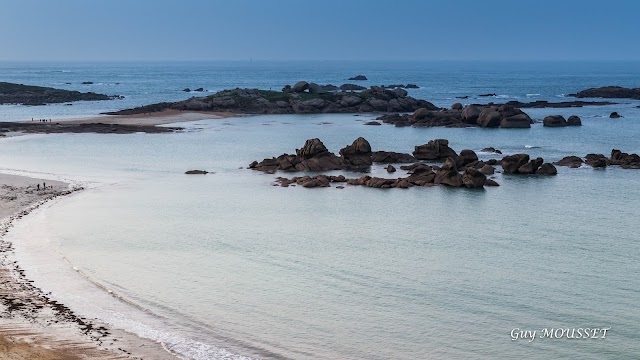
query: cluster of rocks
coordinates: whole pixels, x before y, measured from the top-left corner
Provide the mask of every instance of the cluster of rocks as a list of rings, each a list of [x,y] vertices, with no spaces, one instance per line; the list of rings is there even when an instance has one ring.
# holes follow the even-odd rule
[[[271,173],[278,171],[286,171],[290,172],[311,171],[352,170],[366,170],[374,163],[409,163],[417,161],[415,157],[409,154],[384,151],[379,151],[373,152],[369,143],[366,139],[359,137],[352,144],[340,149],[339,156],[329,151],[320,139],[315,138],[307,140],[301,149],[296,149],[295,154],[285,154],[269,159],[265,159],[261,162],[255,161],[250,164],[248,168]]]
[[[359,92],[347,92],[343,91],[324,93],[291,92],[251,89],[241,89],[225,90],[205,97],[193,97],[184,101],[159,103],[115,112],[105,113],[112,115],[129,115],[162,111],[167,109],[193,111],[220,112],[227,112],[241,114],[284,114],[337,113],[401,112],[412,112],[420,108],[437,109],[432,103],[407,96],[407,91],[401,88],[390,90],[374,86]]]
[[[538,158],[531,160],[528,154],[513,154],[515,155],[506,156],[501,160],[501,164],[504,174],[512,174],[557,175],[557,168],[551,163],[544,163],[543,158],[538,157]]]
[[[499,186],[494,180],[486,177],[496,172],[495,166],[501,164],[504,174],[554,175],[558,172],[553,164],[547,163],[540,157],[531,161],[528,154],[518,154],[504,157],[500,162],[495,159],[481,161],[473,150],[465,149],[458,153],[448,146],[448,140],[444,139],[431,140],[427,144],[416,146],[412,155],[408,154],[381,151],[373,152],[368,141],[361,137],[339,151],[340,157],[330,152],[319,139],[309,139],[301,149],[297,149],[295,155],[284,154],[276,158],[266,159],[260,162],[255,161],[249,165],[250,169],[274,173],[279,170],[290,172],[313,172],[339,170],[352,170],[367,171],[373,163],[389,163],[386,169],[390,173],[396,172],[396,168],[390,163],[412,163],[408,165],[399,166],[401,170],[409,171],[409,176],[396,178],[371,177],[367,175],[349,179],[341,175],[337,176],[322,175],[294,177],[290,179],[281,177],[277,178],[277,183],[284,187],[296,184],[305,187],[328,187],[333,182],[344,182],[348,184],[379,188],[406,188],[416,186],[446,185],[452,187],[465,187],[474,188],[486,186]],[[440,165],[417,162],[417,160],[445,161]]]
[[[410,83],[406,85],[400,84],[381,85],[382,88],[391,89],[399,88],[412,89],[417,89],[420,87],[416,85],[417,84]]]
[[[204,88],[201,87],[193,90],[191,90],[190,88],[186,88],[182,90],[185,92],[204,92]]]
[[[543,126],[548,127],[554,127],[577,126],[582,126],[581,119],[577,116],[573,115],[566,119],[560,115],[552,115],[544,118],[543,121]]]
[[[531,118],[521,110],[509,105],[470,105],[464,106],[459,103],[454,103],[450,109],[426,108],[417,109],[413,114],[395,114],[383,115],[377,118],[385,123],[389,123],[399,127],[403,126],[426,127],[442,126],[451,127],[463,127],[476,126],[494,128],[529,128],[533,122]]]
[[[593,167],[594,168],[605,168],[608,166],[619,166],[624,169],[640,169],[640,155],[636,154],[628,154],[616,149],[613,149],[609,158],[602,154],[589,154],[585,156],[584,160],[577,156],[568,156],[554,163],[559,166],[564,166],[573,168],[577,168],[585,164]]]
[[[358,81],[364,81],[368,80],[366,76],[362,75],[356,75],[358,76],[351,77],[347,80]]]
[[[359,91],[367,89],[366,87],[354,84],[349,84],[349,83],[341,85],[339,87],[332,84],[320,85],[316,83],[303,81],[300,81],[292,86],[290,85],[286,85],[282,88],[282,92],[289,93],[304,93],[317,94],[333,92],[338,91]]]
[[[509,101],[504,104],[519,108],[568,108],[588,106],[597,106],[614,105],[618,103],[606,101],[574,101],[554,102],[550,102],[543,100],[540,100],[531,102]]]
[[[42,105],[54,103],[64,103],[78,101],[88,101],[107,100],[120,99],[124,97],[117,95],[111,96],[89,92],[83,93],[78,91],[74,91],[44,87],[10,83],[4,82],[0,82],[0,104],[13,104],[36,105]]]

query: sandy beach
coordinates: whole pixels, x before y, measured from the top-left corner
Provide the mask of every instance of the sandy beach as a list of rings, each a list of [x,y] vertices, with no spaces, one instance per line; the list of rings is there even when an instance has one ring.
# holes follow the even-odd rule
[[[199,112],[191,111],[165,110],[164,111],[132,115],[110,115],[92,116],[63,120],[66,123],[84,124],[91,123],[121,124],[122,125],[161,125],[212,119],[221,119],[233,117],[246,116],[227,112]]]
[[[11,359],[167,359],[176,359],[163,348],[161,344],[121,331],[109,329],[106,325],[80,316],[64,305],[51,298],[42,290],[32,285],[31,281],[25,276],[25,272],[13,258],[14,251],[12,243],[8,242],[5,237],[14,223],[46,203],[82,190],[82,187],[72,187],[62,182],[14,175],[0,174],[0,267],[0,360]]]

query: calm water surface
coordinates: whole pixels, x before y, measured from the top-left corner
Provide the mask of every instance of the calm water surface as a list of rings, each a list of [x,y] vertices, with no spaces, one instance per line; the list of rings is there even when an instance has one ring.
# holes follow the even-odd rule
[[[482,190],[450,189],[442,187],[380,190],[356,187],[321,189],[271,187],[274,176],[244,169],[251,161],[299,149],[307,138],[318,137],[334,152],[363,135],[375,150],[412,151],[414,146],[436,138],[447,138],[455,150],[497,147],[506,154],[524,152],[553,161],[568,155],[607,154],[615,147],[627,152],[639,152],[640,110],[628,99],[624,104],[602,108],[528,110],[535,119],[552,113],[581,115],[584,126],[577,128],[547,129],[536,123],[531,129],[423,129],[362,126],[371,117],[346,115],[271,116],[190,122],[185,133],[162,135],[70,135],[28,136],[0,140],[0,163],[4,169],[17,169],[80,180],[93,187],[35,214],[13,230],[14,241],[25,239],[20,252],[36,283],[82,313],[163,342],[171,349],[190,358],[392,359],[523,358],[631,358],[638,354],[640,283],[637,204],[640,199],[640,171],[616,169],[560,168],[557,177],[538,178],[495,175],[501,187]],[[522,74],[514,64],[504,67],[484,65],[475,69],[424,70],[409,68],[401,78],[397,67],[368,68],[366,75],[383,83],[416,82],[427,87],[419,96],[445,104],[457,95],[493,92],[490,82],[512,98],[547,98],[603,83],[638,84],[639,77],[631,64],[626,68],[556,66],[546,71],[531,64]],[[511,341],[509,334],[513,328],[537,330],[554,327],[612,327],[606,339]],[[329,75],[317,81],[334,83],[355,71],[352,63],[341,67],[289,68],[269,76],[298,79],[309,70]],[[213,88],[215,84],[191,80],[181,83],[157,80],[166,94],[186,86]],[[72,265],[134,305],[119,302],[70,269]],[[247,79],[240,70],[228,74],[220,87],[245,86]],[[100,80],[103,69],[94,73],[78,65],[84,80]],[[215,172],[205,176],[184,176],[184,170],[200,168]],[[371,173],[387,177],[384,165],[374,166]],[[616,121],[604,117],[613,110],[626,116]],[[250,84],[266,88],[269,80],[260,80]]]

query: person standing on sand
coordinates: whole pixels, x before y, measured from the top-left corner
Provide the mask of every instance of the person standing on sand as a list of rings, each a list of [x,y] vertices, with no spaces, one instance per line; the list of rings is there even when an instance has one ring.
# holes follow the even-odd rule
[[[37,184],[37,191],[41,190],[40,189],[40,184]]]
[[[47,189],[46,188],[46,184],[47,183],[43,182],[43,190]]]

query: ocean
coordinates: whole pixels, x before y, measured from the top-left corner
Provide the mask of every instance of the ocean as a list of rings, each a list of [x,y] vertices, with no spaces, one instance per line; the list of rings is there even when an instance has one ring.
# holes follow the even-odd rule
[[[640,333],[640,283],[637,203],[640,199],[640,171],[618,169],[562,168],[556,177],[521,177],[496,174],[500,187],[481,190],[439,187],[383,190],[358,187],[316,189],[272,187],[275,176],[245,169],[250,162],[300,149],[306,139],[319,137],[333,153],[363,135],[375,150],[411,152],[414,146],[445,137],[454,150],[473,149],[485,160],[496,156],[479,150],[492,145],[507,154],[526,152],[551,162],[568,155],[606,154],[614,148],[640,154],[640,101],[620,99],[617,105],[562,109],[523,109],[535,120],[553,114],[581,116],[582,127],[546,128],[537,122],[529,129],[396,128],[390,125],[364,126],[375,115],[271,115],[183,122],[184,133],[111,135],[83,134],[30,135],[0,139],[0,169],[62,179],[87,186],[87,190],[57,201],[21,220],[9,234],[28,277],[38,286],[82,315],[163,343],[166,348],[188,359],[343,359],[634,358],[640,351],[637,338]],[[408,94],[447,107],[455,102],[568,101],[567,94],[591,87],[613,85],[640,87],[640,63],[519,63],[246,62],[240,63],[112,63],[108,64],[0,63],[0,80],[126,96],[121,100],[27,107],[16,105],[0,105],[0,121],[48,117],[60,120],[161,101],[173,101],[199,95],[181,89],[202,87],[209,92],[238,87],[279,88],[303,80],[340,85],[350,76],[366,74],[365,85],[416,83]],[[560,339],[512,340],[511,330],[610,327],[606,339]],[[199,168],[213,172],[205,176],[186,176],[183,171]],[[383,163],[372,167],[371,174],[387,176]],[[613,110],[625,118],[608,119]],[[495,93],[496,97],[480,98],[478,94]]]

